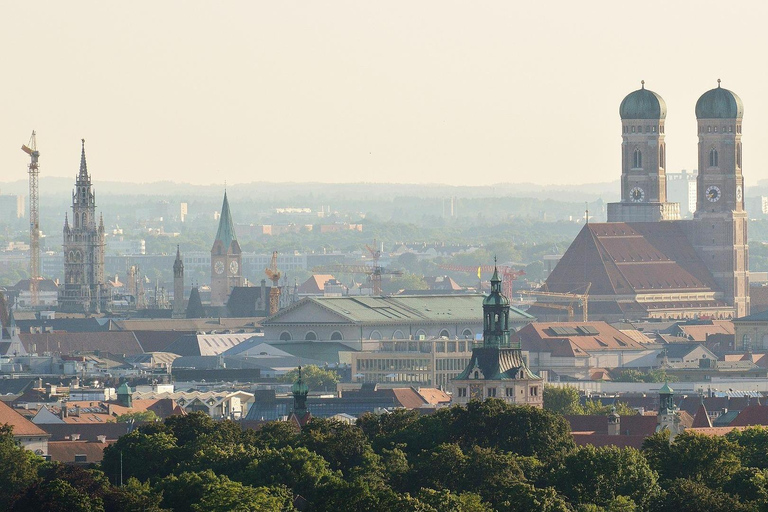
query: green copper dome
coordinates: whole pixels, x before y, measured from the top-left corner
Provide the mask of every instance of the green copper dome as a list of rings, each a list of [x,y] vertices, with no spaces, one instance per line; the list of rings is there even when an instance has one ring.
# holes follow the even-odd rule
[[[665,118],[667,111],[666,103],[661,96],[654,92],[644,88],[644,81],[642,88],[631,93],[625,97],[620,106],[620,115],[621,119],[652,119],[656,120]]]
[[[668,394],[670,395],[674,393],[674,390],[670,387],[669,387],[668,383],[665,383],[665,384],[659,391],[660,394]]]
[[[720,87],[720,80],[718,80],[718,87],[704,93],[699,99],[696,104],[695,111],[697,119],[734,119],[743,117],[743,105],[741,100],[736,94],[729,90]]]
[[[501,291],[501,279],[499,276],[498,271],[495,267],[494,273],[491,279],[491,293],[483,299],[483,305],[485,306],[510,305],[510,301]]]

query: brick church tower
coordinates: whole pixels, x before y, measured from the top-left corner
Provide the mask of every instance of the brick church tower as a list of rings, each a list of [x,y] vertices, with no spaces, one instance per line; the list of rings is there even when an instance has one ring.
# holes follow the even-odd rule
[[[241,249],[237,240],[226,192],[225,191],[217,234],[211,250],[211,306],[218,307],[225,305],[233,288],[237,286],[242,286]]]

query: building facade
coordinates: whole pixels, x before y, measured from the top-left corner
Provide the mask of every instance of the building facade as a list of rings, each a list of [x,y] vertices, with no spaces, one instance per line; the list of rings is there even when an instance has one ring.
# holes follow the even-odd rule
[[[67,312],[91,312],[96,313],[106,310],[109,294],[104,275],[105,231],[102,216],[97,223],[95,194],[92,188],[91,177],[88,172],[83,139],[82,144],[80,168],[72,198],[72,224],[66,215],[63,230],[64,274],[64,280],[59,289],[59,310]]]
[[[225,191],[217,234],[211,250],[211,306],[217,307],[225,305],[233,287],[242,286],[242,271],[241,250],[236,237],[233,221],[226,192]]]
[[[491,280],[491,293],[483,300],[483,340],[481,346],[473,348],[469,364],[465,367],[464,371],[451,382],[452,395],[452,403],[465,404],[474,399],[481,400],[489,398],[497,398],[511,404],[530,405],[539,408],[543,407],[543,379],[530,371],[523,356],[519,342],[513,342],[511,338],[512,331],[509,324],[510,300],[501,293],[501,280],[496,270]]]

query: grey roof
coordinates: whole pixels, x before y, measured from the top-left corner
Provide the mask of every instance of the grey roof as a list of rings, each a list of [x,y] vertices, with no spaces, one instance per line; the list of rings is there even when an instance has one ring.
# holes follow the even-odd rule
[[[731,119],[742,118],[744,110],[742,101],[736,94],[729,90],[720,87],[718,79],[718,87],[710,90],[703,94],[696,103],[695,111],[697,119]]]
[[[620,115],[621,119],[665,119],[667,110],[666,104],[662,97],[656,93],[643,87],[631,93],[625,97],[620,106]]]
[[[485,380],[519,380],[518,373],[522,370],[524,374],[522,378],[529,379],[538,379],[539,377],[532,373],[525,364],[520,349],[488,347],[479,347],[473,349],[471,360],[463,372],[455,378],[458,380],[467,380],[476,367],[481,371]]]
[[[665,345],[663,349],[666,353],[667,357],[675,359],[683,358],[689,354],[689,353],[698,348],[702,348],[707,351],[710,351],[701,343],[670,343]],[[714,354],[711,355],[715,358]]]
[[[738,322],[742,321],[749,322],[755,322],[768,321],[768,310],[756,313],[747,316],[734,319],[733,322]]]

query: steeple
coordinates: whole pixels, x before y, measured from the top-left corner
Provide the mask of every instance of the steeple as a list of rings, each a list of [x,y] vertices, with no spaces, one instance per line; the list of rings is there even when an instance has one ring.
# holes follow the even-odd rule
[[[81,139],[82,148],[81,151],[81,159],[79,173],[77,181],[80,182],[89,182],[90,178],[88,174],[86,158],[84,146],[85,142],[85,139]]]
[[[177,245],[177,251],[176,258],[173,265],[174,277],[183,277],[184,266],[181,258],[180,251],[180,247],[181,246]]]
[[[298,417],[302,416],[307,413],[306,401],[309,390],[307,385],[303,382],[302,375],[302,369],[300,365],[298,368],[298,378],[292,387],[292,392],[294,399],[293,412]]]
[[[502,294],[502,281],[499,276],[497,267],[494,265],[494,271],[491,281],[491,292],[483,301],[484,322],[483,341],[485,347],[509,347],[511,333],[509,326],[510,300]]]
[[[68,214],[69,213],[65,212],[65,221],[63,231],[65,232],[69,232],[70,230],[70,228],[68,220]]]
[[[232,242],[237,240],[226,191],[225,190],[218,229],[216,236],[216,241],[221,241],[225,249],[228,251]]]

